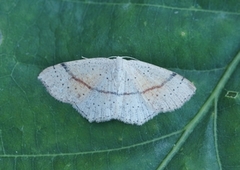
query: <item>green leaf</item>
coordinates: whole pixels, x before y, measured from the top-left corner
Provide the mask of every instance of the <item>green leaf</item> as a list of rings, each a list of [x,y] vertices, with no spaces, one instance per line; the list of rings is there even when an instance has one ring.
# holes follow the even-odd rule
[[[240,69],[239,65],[240,55],[240,3],[236,1],[208,1],[202,0],[192,1],[188,0],[182,1],[148,1],[126,0],[58,1],[2,0],[0,4],[0,131],[0,169],[145,169],[238,169],[240,157],[240,93]],[[196,94],[182,108],[170,113],[160,114],[142,126],[129,125],[115,120],[102,123],[90,123],[68,104],[61,103],[49,95],[37,77],[44,68],[62,62],[80,59],[82,56],[89,57],[130,56],[149,63],[172,70],[182,75],[194,83],[197,88]]]

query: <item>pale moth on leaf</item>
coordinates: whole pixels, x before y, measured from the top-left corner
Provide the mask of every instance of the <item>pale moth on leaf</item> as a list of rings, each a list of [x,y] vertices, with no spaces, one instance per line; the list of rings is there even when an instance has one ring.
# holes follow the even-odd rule
[[[47,68],[40,73],[38,78],[45,86],[50,94],[56,99],[65,103],[69,103],[84,117],[90,122],[99,122],[108,121],[112,119],[116,119],[129,124],[134,124],[141,125],[151,119],[159,113],[172,111],[179,108],[192,97],[196,89],[192,83],[183,77],[174,72],[157,66],[136,60],[127,60],[122,57],[114,57],[114,59],[106,58],[99,58],[85,59],[61,63]]]

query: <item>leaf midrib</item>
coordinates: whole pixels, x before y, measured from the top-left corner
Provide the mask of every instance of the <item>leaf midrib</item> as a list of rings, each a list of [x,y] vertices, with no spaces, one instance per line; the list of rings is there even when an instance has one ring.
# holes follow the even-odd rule
[[[183,145],[184,143],[190,135],[191,133],[200,122],[203,118],[208,112],[212,104],[214,104],[214,99],[215,101],[215,105],[217,104],[218,100],[219,97],[222,91],[222,90],[228,81],[228,80],[236,69],[236,68],[240,61],[240,52],[238,52],[238,53],[234,58],[229,64],[226,69],[213,91],[206,101],[200,109],[194,118],[185,126],[185,130],[184,132],[172,149],[167,155],[163,161],[160,164],[158,168],[158,170],[160,170],[164,169],[167,165],[180,149]],[[215,114],[217,114],[216,106],[215,109]],[[220,160],[218,162],[220,165]],[[218,149],[217,146],[216,149]],[[216,153],[218,153],[217,150]]]

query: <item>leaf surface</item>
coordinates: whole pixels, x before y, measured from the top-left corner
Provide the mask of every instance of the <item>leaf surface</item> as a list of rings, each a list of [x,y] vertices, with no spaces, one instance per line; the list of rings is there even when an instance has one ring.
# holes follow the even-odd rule
[[[0,7],[0,151],[0,169],[139,169],[239,169],[240,160],[240,98],[240,68],[239,64],[240,56],[240,3],[236,1],[206,1],[202,0],[192,1],[136,1],[118,0],[66,1],[54,0],[50,1],[40,0],[36,1],[22,0],[2,0]],[[90,123],[82,117],[68,104],[61,103],[50,96],[37,78],[38,74],[46,67],[62,62],[81,59],[82,56],[89,58],[94,57],[129,56],[176,72],[193,82],[197,89],[196,94],[182,108],[170,113],[160,114],[142,126],[129,125],[118,121],[111,121],[103,123]]]

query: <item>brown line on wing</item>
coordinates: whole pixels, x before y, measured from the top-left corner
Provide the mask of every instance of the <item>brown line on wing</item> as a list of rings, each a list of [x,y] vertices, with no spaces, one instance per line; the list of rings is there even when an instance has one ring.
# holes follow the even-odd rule
[[[99,93],[112,94],[120,96],[123,95],[132,95],[137,94],[146,93],[152,90],[163,87],[166,83],[170,81],[173,77],[177,75],[177,74],[173,72],[164,82],[159,85],[155,86],[152,87],[144,90],[140,92],[139,91],[135,92],[124,93],[120,93],[109,91],[102,90],[95,88],[94,88],[86,83],[82,80],[78,78],[77,79],[71,71],[70,71],[65,63],[61,63],[61,65],[65,70],[74,80],[83,85],[87,87],[88,89],[98,91]]]

